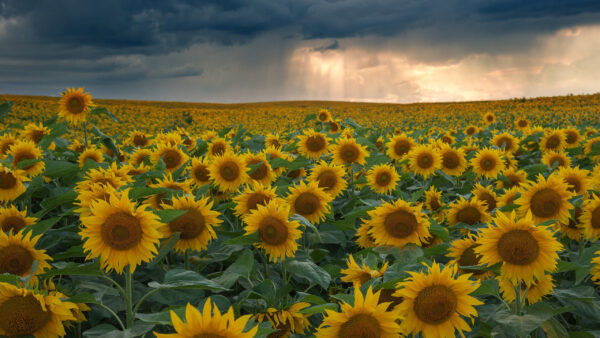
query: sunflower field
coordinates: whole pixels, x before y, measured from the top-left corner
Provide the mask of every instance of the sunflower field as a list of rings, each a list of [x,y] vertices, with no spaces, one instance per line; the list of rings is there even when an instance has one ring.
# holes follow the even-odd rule
[[[0,95],[0,335],[8,337],[344,337],[600,337],[600,95],[590,95],[480,102],[424,104],[387,104],[307,101],[225,105],[140,101],[98,100],[81,88],[70,88],[56,98]]]

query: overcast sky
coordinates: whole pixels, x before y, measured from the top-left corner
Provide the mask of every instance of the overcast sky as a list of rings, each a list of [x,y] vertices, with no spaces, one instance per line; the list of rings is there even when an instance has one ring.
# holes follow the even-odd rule
[[[234,102],[281,100],[340,100],[398,102],[480,100],[502,98],[542,96],[600,92],[600,0],[583,1],[403,0],[261,0],[253,1],[101,0],[0,1],[0,93],[46,95],[55,96],[67,87],[84,86],[95,97],[181,101]]]

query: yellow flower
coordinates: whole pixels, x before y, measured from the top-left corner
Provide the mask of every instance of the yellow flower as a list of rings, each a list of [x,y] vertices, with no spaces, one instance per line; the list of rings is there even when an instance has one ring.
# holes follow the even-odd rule
[[[165,173],[163,177],[155,183],[147,185],[152,188],[164,188],[174,190],[173,194],[191,195],[192,193],[190,186],[191,186],[190,180],[186,180],[182,182],[175,181],[170,173]],[[163,209],[163,205],[169,205],[173,202],[167,198],[167,192],[163,192],[151,196],[146,199],[146,203],[149,203],[152,208],[159,210]]]
[[[135,130],[130,133],[128,137],[125,141],[125,143],[130,145],[134,147],[144,148],[150,145],[150,139],[148,135],[144,132]]]
[[[559,152],[563,150],[566,145],[565,141],[566,137],[564,133],[560,130],[548,130],[545,135],[545,136],[541,138],[540,143],[540,149],[544,152],[550,151]]]
[[[470,163],[473,168],[473,171],[480,176],[484,176],[490,178],[495,178],[502,169],[503,169],[502,154],[499,150],[487,148],[485,148],[479,151],[478,151],[475,157],[470,160]]]
[[[231,150],[230,146],[230,142],[220,137],[214,137],[211,142],[208,146],[208,152],[209,156],[221,156],[225,154],[227,152]]]
[[[317,182],[309,182],[308,184],[301,182],[300,184],[290,188],[289,195],[285,198],[290,206],[290,214],[298,214],[304,217],[313,224],[317,224],[321,222],[325,219],[326,214],[330,212],[330,207],[329,203],[333,200],[333,197],[325,192],[324,189],[318,187]]]
[[[234,211],[236,215],[241,216],[245,216],[250,214],[254,210],[256,210],[258,205],[265,205],[271,200],[276,198],[277,196],[275,192],[276,188],[274,187],[270,188],[257,183],[255,183],[250,186],[247,186],[242,193],[241,193],[232,199],[236,204]]]
[[[473,277],[479,279],[484,279],[489,277],[491,273],[484,270],[474,269],[462,269],[460,266],[476,266],[481,265],[480,260],[480,255],[475,253],[474,249],[478,246],[476,239],[471,233],[464,238],[455,240],[450,243],[449,253],[446,255],[452,259],[448,264],[455,264],[459,266],[458,271],[461,274],[472,274]]]
[[[185,165],[189,158],[187,154],[178,148],[180,147],[174,145],[172,146],[165,143],[160,143],[155,151],[151,155],[152,162],[156,164],[161,158],[165,164],[165,170],[171,173],[177,170],[183,165]]]
[[[429,230],[430,223],[426,216],[422,211],[420,206],[412,206],[407,202],[400,199],[393,203],[385,203],[368,212],[370,218],[369,222],[371,227],[369,233],[372,237],[377,245],[392,245],[400,248],[409,243],[420,244],[421,241],[430,235]]]
[[[87,159],[89,159],[93,161],[94,162],[99,163],[103,162],[103,155],[101,151],[95,148],[89,148],[80,153],[78,160],[80,168],[83,168]]]
[[[331,152],[333,155],[331,163],[334,164],[343,165],[355,163],[358,164],[365,164],[365,157],[369,154],[365,147],[357,143],[355,139],[351,137],[347,138],[339,139],[337,143],[331,147]]]
[[[308,319],[309,315],[298,312],[310,306],[310,303],[300,302],[292,305],[287,309],[283,310],[278,310],[274,308],[268,308],[266,313],[260,313],[255,315],[255,319],[259,322],[263,322],[267,320],[271,322],[276,331],[271,334],[274,337],[289,337],[291,333],[305,334],[305,332],[311,325]]]
[[[317,120],[320,122],[327,123],[325,122],[330,122],[332,119],[331,113],[326,109],[321,109],[318,114],[317,116]]]
[[[328,164],[326,161],[322,161],[313,168],[309,177],[308,176],[308,181],[317,183],[319,188],[321,188],[327,193],[333,197],[340,195],[347,187],[347,183],[344,177],[346,173],[345,169],[341,166]]]
[[[567,189],[575,195],[580,195],[585,193],[592,188],[592,182],[590,177],[590,171],[585,169],[581,169],[578,167],[573,168],[562,168],[558,170],[557,175],[570,187]]]
[[[303,134],[298,136],[299,141],[298,143],[299,147],[299,151],[303,156],[314,159],[317,159],[324,155],[328,153],[328,148],[330,140],[325,134],[316,131],[311,129],[307,129]]]
[[[488,125],[490,125],[496,122],[496,117],[493,113],[489,112],[487,112],[483,117],[484,123]]]
[[[10,232],[17,233],[21,231],[24,227],[34,224],[38,219],[34,217],[27,217],[27,210],[20,211],[13,205],[6,207],[0,207],[0,227],[2,232]]]
[[[371,279],[383,276],[388,266],[387,260],[380,270],[368,268],[363,262],[362,266],[358,266],[351,253],[348,260],[346,260],[347,268],[340,271],[343,275],[341,278],[342,281],[350,283],[353,283],[354,288],[359,288]]]
[[[568,189],[567,184],[562,181],[557,175],[552,175],[545,179],[540,173],[537,183],[530,183],[521,190],[521,197],[514,202],[519,206],[519,213],[522,218],[526,213],[531,212],[533,217],[533,221],[537,224],[549,220],[557,220],[561,222],[568,222],[569,216],[569,211],[573,206],[568,201],[572,194]]]
[[[365,219],[361,219],[361,225],[357,230],[357,232],[356,237],[357,235],[356,243],[362,248],[367,248],[374,247],[376,246],[375,242],[373,238],[369,233],[369,232],[371,228],[371,223],[368,221],[363,220]]]
[[[238,187],[246,182],[249,178],[247,172],[247,166],[243,160],[231,152],[228,152],[220,156],[214,157],[212,162],[209,167],[210,177],[218,188],[223,191],[235,191]]]
[[[466,170],[467,164],[464,151],[461,149],[455,149],[448,145],[443,145],[439,151],[441,158],[441,170],[447,174],[455,176],[459,176]]]
[[[407,154],[411,151],[414,146],[414,142],[412,138],[408,137],[405,133],[395,136],[386,144],[387,150],[387,155],[391,158],[395,160],[400,160]]]
[[[22,170],[12,170],[3,166],[0,162],[0,202],[13,201],[23,193],[27,190],[22,182],[30,180],[25,176],[25,172]]]
[[[243,159],[248,167],[252,165],[256,165],[261,164],[253,172],[249,174],[250,180],[263,185],[270,185],[276,178],[275,174],[271,166],[267,160],[265,155],[261,153],[255,154],[248,153],[243,155]]]
[[[32,232],[28,232],[25,236],[22,232],[15,234],[11,233],[7,234],[0,230],[0,274],[8,273],[22,277],[26,277],[32,274],[37,275],[42,273],[51,266],[48,261],[53,259],[46,254],[46,250],[37,250],[35,247],[41,235],[32,237]],[[37,261],[38,265],[36,270],[32,271],[33,261]],[[30,281],[33,285],[37,284],[37,280],[34,276]]]
[[[520,283],[520,294],[521,300],[525,295],[524,293],[527,289],[526,300],[529,305],[539,302],[543,297],[552,293],[554,286],[552,276],[549,274],[545,274],[544,276],[534,281],[528,288],[526,283]],[[499,290],[502,295],[503,299],[510,303],[514,302],[516,297],[515,290],[513,283],[509,280],[501,277],[497,277],[499,284]]]
[[[34,142],[28,141],[17,141],[10,147],[9,154],[13,159],[12,165],[16,169],[21,169],[26,172],[27,175],[31,177],[36,176],[43,172],[46,164],[42,161],[43,157],[42,150],[33,143]],[[38,162],[27,165],[22,168],[18,168],[18,163],[27,160],[39,160]]]
[[[472,192],[474,197],[484,202],[487,207],[486,212],[491,213],[497,206],[497,197],[495,192],[489,187],[485,187],[478,183],[477,183],[474,190]]]
[[[421,175],[426,178],[433,174],[436,169],[440,169],[442,160],[440,153],[428,146],[424,145],[420,145],[412,148],[412,149],[407,155],[409,161],[410,169],[416,173]]]
[[[388,194],[392,192],[396,187],[397,182],[399,181],[400,177],[393,166],[388,164],[380,164],[372,167],[369,171],[366,176],[369,187],[376,192],[382,194]]]
[[[508,133],[504,133],[498,134],[494,136],[491,143],[505,152],[507,153],[511,153],[517,150],[518,146],[518,139],[512,135]]]
[[[582,234],[589,240],[595,240],[600,238],[600,197],[594,194],[591,198],[586,200],[582,208],[583,212],[580,218]]]
[[[551,168],[555,166],[556,165],[560,168],[569,168],[571,165],[571,159],[565,154],[552,151],[548,151],[550,152],[545,152],[542,157],[541,162],[545,164],[549,167]]]
[[[59,115],[71,123],[75,124],[79,124],[85,121],[90,108],[94,107],[94,103],[92,101],[92,97],[89,93],[85,92],[83,88],[68,88],[67,91],[62,93],[62,96],[59,102]]]
[[[468,201],[461,197],[461,198],[455,201],[448,212],[447,217],[449,223],[452,227],[460,222],[470,225],[474,225],[487,222],[489,218],[489,214],[486,210],[485,202],[475,198]]]

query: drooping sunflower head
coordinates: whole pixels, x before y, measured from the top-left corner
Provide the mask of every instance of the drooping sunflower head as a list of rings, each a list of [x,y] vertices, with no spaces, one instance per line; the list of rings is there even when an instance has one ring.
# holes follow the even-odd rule
[[[270,334],[269,338],[289,337],[290,333],[305,334],[306,330],[310,328],[311,324],[308,319],[309,315],[298,312],[310,306],[310,304],[305,302],[299,302],[293,304],[286,309],[278,310],[274,308],[268,308],[266,312],[256,314],[254,317],[257,322],[263,322],[266,320],[270,321],[273,327],[277,330]]]
[[[85,121],[90,110],[94,105],[91,94],[84,92],[84,88],[68,88],[67,91],[62,93],[62,96],[59,102],[59,116],[63,117],[69,122],[75,124],[79,124]]]
[[[330,122],[332,119],[331,113],[326,109],[321,109],[317,115],[317,119],[318,121],[323,123]]]
[[[137,266],[152,259],[157,252],[157,246],[162,236],[158,229],[161,225],[157,216],[148,210],[146,205],[135,207],[135,203],[128,199],[128,189],[120,193],[111,194],[108,202],[101,200],[94,201],[90,208],[90,215],[80,217],[82,225],[80,235],[84,241],[83,247],[87,253],[87,259],[99,257],[102,267],[109,271],[114,270],[121,274],[126,266],[133,272]]]
[[[90,160],[96,163],[99,163],[103,162],[103,155],[101,151],[96,148],[89,148],[83,151],[82,151],[78,158],[78,160],[80,168],[83,168],[85,164],[86,160]]]
[[[459,176],[466,170],[467,164],[464,151],[460,147],[459,149],[455,149],[448,145],[443,145],[439,151],[441,158],[441,170],[445,172],[446,174],[455,176]]]
[[[410,242],[419,245],[421,241],[430,235],[429,230],[430,223],[426,216],[423,212],[420,205],[412,206],[407,202],[399,199],[393,203],[385,203],[368,212],[370,219],[371,228],[369,232],[377,245],[392,245],[401,248]]]
[[[87,189],[80,192],[77,197],[77,201],[78,202],[74,203],[82,207],[76,211],[83,215],[89,215],[90,209],[91,204],[97,200],[103,200],[109,202],[110,194],[118,192],[113,186],[109,185],[97,184],[93,184]]]
[[[270,185],[276,178],[276,176],[264,153],[253,154],[251,153],[247,153],[243,155],[243,159],[249,169],[254,166],[258,166],[257,168],[253,168],[249,174],[250,180],[259,184],[264,185]]]
[[[31,177],[36,176],[43,172],[46,164],[42,161],[43,157],[42,150],[33,143],[33,142],[25,140],[27,141],[17,141],[10,147],[9,154],[13,159],[12,164],[15,169],[21,169],[26,172],[27,175]],[[28,164],[24,166],[21,163],[21,168],[19,168],[19,163],[28,160],[40,160],[34,163]]]
[[[373,269],[363,263],[360,267],[357,263],[351,253],[349,257],[346,261],[347,268],[340,271],[343,275],[341,278],[342,281],[350,283],[354,283],[353,284],[355,288],[359,288],[371,279],[383,276],[386,270],[388,265],[387,260],[384,264],[381,269]]]
[[[473,307],[484,303],[469,295],[478,288],[479,283],[469,280],[470,274],[456,275],[456,265],[443,267],[434,262],[427,272],[409,272],[410,277],[397,285],[398,289],[393,296],[403,297],[402,303],[395,308],[407,317],[400,323],[400,332],[406,335],[411,334],[415,335],[420,332],[426,337],[453,337],[457,331],[461,336],[463,331],[471,331],[470,326],[464,321],[463,317],[471,319],[477,316],[477,310]]]
[[[397,160],[401,159],[411,151],[414,146],[414,140],[406,135],[404,132],[400,134],[395,136],[387,143],[387,155],[391,158]]]
[[[489,213],[487,212],[487,208],[484,201],[473,197],[471,200],[467,200],[462,197],[453,204],[448,212],[447,218],[451,227],[459,223],[464,223],[470,225],[474,225],[487,222],[489,218]]]
[[[523,217],[526,213],[531,212],[533,220],[536,224],[553,219],[562,222],[568,222],[569,216],[569,210],[573,207],[568,200],[573,195],[568,189],[568,185],[564,182],[556,174],[550,175],[547,180],[540,174],[536,183],[530,183],[522,189],[520,198],[514,202],[519,206],[519,214]]]
[[[3,166],[0,162],[0,202],[13,201],[23,193],[27,190],[22,182],[29,180],[26,176],[24,170],[12,170]]]
[[[55,295],[44,295],[42,291],[37,291],[24,288],[20,288],[8,283],[0,282],[0,312],[2,315],[0,318],[0,335],[12,337],[28,336],[43,337],[62,337],[66,335],[64,325],[66,321],[76,321],[72,311],[78,308],[74,303],[63,300]]]
[[[441,199],[442,194],[441,191],[438,191],[435,186],[431,186],[425,193],[425,196],[426,200],[424,204],[424,208],[432,212],[432,213],[437,211],[441,208],[443,207],[443,203]]]
[[[165,164],[165,171],[172,173],[178,169],[188,161],[189,157],[184,151],[177,146],[172,146],[165,143],[160,143],[152,154],[151,157],[152,162],[156,164],[162,159]]]
[[[496,194],[491,187],[485,187],[478,183],[477,183],[473,191],[473,195],[478,199],[484,202],[487,208],[486,210],[489,214],[497,207],[497,198]]]
[[[53,259],[45,253],[45,250],[36,250],[35,246],[41,235],[33,237],[31,232],[24,234],[21,232],[16,234],[10,233],[7,234],[2,231],[0,234],[0,274],[6,273],[24,277],[31,275],[37,275],[43,273],[46,269],[50,268],[48,261]],[[36,271],[32,271],[34,260],[38,263]],[[33,278],[29,282],[36,285],[37,279]]]
[[[514,211],[509,214],[499,212],[493,220],[494,225],[482,229],[477,241],[479,245],[474,249],[476,253],[481,255],[480,262],[489,266],[502,262],[501,274],[515,284],[522,280],[529,286],[538,278],[543,278],[546,272],[552,272],[556,268],[558,257],[558,251],[562,250],[562,245],[554,238],[552,230],[548,227],[535,225],[530,212],[523,217],[518,219]]]
[[[329,151],[328,147],[331,140],[324,134],[311,129],[307,129],[303,134],[298,136],[299,142],[298,140],[299,152],[304,156],[310,158],[317,159],[323,155],[328,153]]]
[[[338,141],[335,145],[331,147],[331,152],[333,156],[331,164],[345,165],[354,163],[363,165],[365,162],[365,157],[369,154],[365,146],[358,144],[356,140],[353,137],[349,138],[338,139]]]
[[[289,257],[294,257],[296,251],[298,247],[296,240],[301,237],[302,232],[299,228],[300,224],[294,220],[289,220],[289,206],[278,199],[270,200],[266,205],[259,205],[244,218],[246,225],[245,230],[247,234],[259,233],[260,241],[255,245],[265,250],[271,261],[275,261]]]
[[[157,338],[199,337],[213,338],[224,337],[251,338],[255,336],[259,326],[255,326],[244,333],[244,330],[251,316],[247,314],[236,319],[232,307],[229,308],[227,312],[222,314],[217,306],[209,297],[205,302],[201,313],[194,307],[188,303],[186,307],[185,316],[185,323],[180,319],[174,311],[170,311],[171,321],[177,333],[169,334],[154,333]]]
[[[369,234],[371,227],[371,223],[367,220],[361,219],[361,226],[357,229],[356,238],[357,236],[356,242],[361,248],[365,248],[376,247],[375,239]]]
[[[167,237],[171,237],[174,233],[179,232],[180,236],[174,248],[177,252],[182,253],[188,250],[200,251],[206,248],[209,242],[217,237],[213,227],[219,226],[222,221],[217,218],[220,213],[211,209],[213,203],[206,197],[196,201],[193,196],[174,197],[172,201],[172,205],[165,205],[163,209],[186,210],[187,212],[174,220],[166,224],[162,228],[163,234]]]
[[[244,161],[238,156],[230,152],[228,152],[220,156],[214,157],[209,167],[210,176],[214,183],[223,191],[234,191],[243,184],[248,181],[247,167]]]
[[[555,130],[548,130],[545,134],[540,141],[539,145],[541,150],[545,152],[550,151],[560,152],[566,145],[565,141],[566,137],[562,130],[557,129]]]
[[[425,145],[414,146],[408,155],[409,161],[409,166],[412,171],[425,177],[432,175],[436,169],[440,169],[442,160],[441,156],[439,152]]]
[[[543,297],[552,293],[554,288],[553,277],[549,274],[545,274],[544,277],[537,279],[529,287],[524,282],[519,285],[521,286],[520,295],[522,300],[525,295],[525,291],[527,291],[526,298],[528,304],[531,305],[540,301]],[[499,284],[499,290],[504,300],[510,303],[514,302],[516,297],[514,284],[511,281],[501,277],[497,277]]]
[[[388,194],[392,192],[396,187],[397,182],[399,181],[400,177],[393,166],[389,164],[379,164],[381,165],[376,165],[370,169],[366,176],[369,187],[376,192],[382,194]]]
[[[308,182],[310,183],[301,182],[301,183],[291,188],[290,187],[290,192],[286,199],[290,207],[290,214],[298,214],[304,217],[312,223],[317,224],[321,222],[325,219],[325,215],[329,212],[331,207],[329,203],[333,200],[332,196],[326,193],[324,189],[319,187],[317,182]]]
[[[472,274],[473,277],[479,279],[484,279],[490,277],[491,273],[481,269],[465,268],[460,268],[466,266],[476,266],[480,265],[480,255],[475,253],[474,249],[479,245],[476,242],[476,237],[470,234],[464,238],[455,240],[450,243],[451,246],[447,255],[451,260],[448,264],[455,264],[459,266],[458,272],[462,274]]]
[[[321,161],[319,164],[314,166],[308,179],[308,181],[317,183],[318,186],[333,197],[335,197],[342,193],[347,188],[347,183],[344,177],[346,174],[346,170],[342,166],[329,164],[325,161]]]
[[[571,159],[567,154],[553,151],[549,151],[544,153],[542,157],[541,162],[547,165],[551,168],[555,166],[559,168],[571,168]]]
[[[590,240],[595,240],[600,238],[600,196],[593,194],[589,199],[585,200],[582,208],[583,212],[580,218],[582,232],[585,237]]]
[[[258,205],[266,205],[270,201],[278,197],[275,192],[276,187],[265,186],[255,183],[254,184],[247,186],[240,194],[233,198],[233,200],[236,204],[235,209],[235,214],[239,216],[245,216],[250,214],[254,210],[256,210]]]
[[[343,302],[341,305],[341,312],[337,312],[332,310],[326,310],[326,315],[317,332],[318,337],[326,338],[347,337],[397,337],[400,328],[396,320],[402,317],[398,307],[388,310],[389,303],[379,303],[380,291],[373,293],[372,288],[370,287],[363,296],[359,288],[355,288],[354,293],[354,306]]]
[[[484,176],[490,178],[495,178],[498,174],[503,168],[502,154],[498,149],[485,148],[479,151],[478,151],[474,158],[471,159],[470,162],[474,172],[481,176]]]

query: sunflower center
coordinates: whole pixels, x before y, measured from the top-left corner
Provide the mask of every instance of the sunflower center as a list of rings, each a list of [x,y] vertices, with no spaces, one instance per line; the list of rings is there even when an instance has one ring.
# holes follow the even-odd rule
[[[576,177],[566,177],[564,179],[568,185],[569,185],[568,190],[574,193],[577,193],[581,188],[581,184],[580,180]]]
[[[379,173],[376,177],[376,184],[380,186],[387,186],[390,182],[390,175],[386,172],[382,172],[384,173]]]
[[[460,210],[459,210],[456,217],[457,221],[465,223],[469,225],[474,225],[480,223],[481,215],[480,211],[475,207],[471,206],[468,206],[464,208]]]
[[[361,272],[359,276],[358,277],[359,280],[361,285],[362,285],[368,282],[372,278],[370,273],[365,272]]]
[[[307,138],[306,143],[307,148],[311,151],[315,152],[323,150],[325,147],[325,140],[322,136],[318,135],[314,135],[316,136],[311,136]]]
[[[255,165],[261,163],[261,165],[249,175],[252,179],[256,180],[260,180],[266,177],[268,173],[268,169],[264,162],[261,160],[256,159],[249,161],[248,165]]]
[[[490,115],[486,116],[486,118],[488,122],[492,122],[494,119],[494,117]]]
[[[204,231],[205,227],[205,219],[203,215],[198,211],[194,209],[188,209],[187,213],[179,217],[173,221],[169,223],[169,227],[172,232],[180,232],[180,239],[191,239],[195,238]]]
[[[78,97],[73,97],[69,100],[68,105],[68,109],[70,113],[74,114],[78,114],[82,113],[85,107],[84,103],[82,98]]]
[[[490,170],[494,169],[496,165],[496,161],[494,159],[490,158],[483,158],[481,162],[480,161],[481,167],[485,170]]]
[[[336,133],[339,129],[338,125],[336,124],[338,123],[331,122],[329,123],[330,127],[330,131],[333,133]]]
[[[15,233],[19,232],[22,228],[26,226],[26,222],[25,221],[22,217],[14,216],[8,216],[2,221],[1,228],[3,232],[10,232],[12,229],[13,233]]]
[[[440,208],[441,206],[441,205],[437,197],[432,197],[429,204],[432,211],[434,211]]]
[[[458,260],[458,264],[461,266],[475,266],[480,264],[479,259],[473,249],[479,245],[472,245],[464,251],[461,255]],[[483,270],[473,269],[462,269],[467,273],[471,273],[474,275],[478,275],[483,273]]]
[[[484,192],[480,194],[479,195],[477,198],[487,203],[487,211],[490,212],[496,208],[496,200],[490,193]]]
[[[519,120],[518,123],[519,127],[526,127],[528,123],[526,120]]]
[[[323,172],[317,177],[318,182],[318,186],[326,191],[333,189],[336,186],[337,182],[337,176],[332,170],[328,170]]]
[[[558,155],[554,155],[556,156],[551,157],[549,163],[553,166],[556,164],[554,163],[558,163],[558,166],[565,166],[565,160],[562,156]]]
[[[592,227],[595,229],[596,229],[600,228],[600,207],[596,207],[592,212],[591,223]]]
[[[237,164],[235,162],[231,161],[227,161],[221,165],[220,172],[222,178],[227,181],[232,181],[236,180],[239,176],[239,168]]]
[[[549,149],[553,149],[557,148],[560,144],[560,138],[556,135],[552,135],[547,139],[546,146]]]
[[[102,226],[101,233],[104,243],[116,250],[127,250],[137,245],[142,240],[142,228],[138,219],[133,215],[123,212],[115,213],[108,216]]]
[[[135,135],[133,139],[133,144],[136,146],[145,146],[148,142],[148,141],[145,135],[141,135],[137,134],[139,135]]]
[[[355,162],[358,158],[359,154],[355,146],[350,144],[349,144],[342,146],[340,149],[340,154],[342,158],[345,162]]]
[[[444,323],[455,313],[458,302],[456,294],[446,286],[440,285],[433,285],[425,288],[419,292],[414,302],[413,309],[418,319],[426,323],[434,325]]]
[[[0,313],[3,313],[0,317],[0,328],[7,332],[7,335],[16,337],[30,335],[34,333],[45,325],[51,318],[51,314],[43,309],[39,301],[32,295],[26,296],[13,296],[0,305]]]
[[[394,294],[396,290],[394,289],[381,289],[380,294],[379,300],[378,304],[386,303],[390,303],[388,306],[387,310],[391,310],[392,309],[397,305],[398,305],[403,302],[403,297],[399,297],[392,295]]]
[[[417,227],[417,220],[413,214],[404,210],[398,210],[394,212],[389,214],[385,217],[384,224],[386,230],[392,237],[399,238],[403,238],[407,237],[413,233]]]
[[[577,140],[577,135],[575,132],[571,131],[567,131],[566,134],[566,143],[570,144],[574,144]]]
[[[12,173],[8,172],[0,172],[0,189],[2,189],[7,190],[12,188],[17,184],[17,180],[15,176]]]
[[[177,151],[170,149],[165,151],[163,155],[163,159],[166,165],[166,168],[170,169],[178,167],[182,159],[181,155]]]
[[[23,247],[19,245],[10,245],[0,250],[0,274],[7,273],[21,276],[28,272],[32,265],[33,261],[33,257],[29,251]]]
[[[36,144],[40,142],[43,137],[45,136],[45,132],[42,130],[33,130],[30,135],[32,140],[33,140]]]
[[[26,152],[20,152],[16,154],[14,154],[14,163],[17,164],[22,161],[27,160],[35,159],[35,157],[32,153],[28,152],[24,151]],[[27,170],[34,166],[36,164],[34,163],[22,168],[23,170]]]
[[[207,182],[209,179],[209,172],[206,166],[202,165],[199,166],[194,169],[194,174],[197,180],[201,182]]]
[[[520,177],[516,175],[515,175],[510,174],[506,176],[509,181],[510,181],[510,185],[508,185],[509,187],[516,186],[520,185]]]
[[[319,113],[319,120],[323,121],[327,120],[327,115],[325,113],[321,113],[320,115]]]
[[[255,192],[250,195],[247,201],[247,208],[249,211],[257,209],[258,205],[266,205],[271,199],[272,198],[260,192]]]
[[[304,192],[299,195],[296,199],[294,203],[294,208],[299,214],[304,215],[309,215],[314,213],[319,209],[320,203],[320,199],[312,193],[308,192]]]
[[[530,232],[523,230],[513,230],[501,236],[498,242],[498,252],[502,259],[510,264],[521,265],[526,265],[535,261],[539,253],[539,245],[537,241]]]
[[[220,142],[218,143],[213,144],[211,151],[212,155],[218,156],[223,154],[225,152],[226,148],[225,144]]]
[[[460,162],[459,156],[456,153],[452,151],[448,151],[443,154],[442,159],[443,166],[446,168],[451,169],[457,168]]]
[[[568,226],[569,228],[578,230],[577,224],[578,226],[579,222],[579,219],[583,211],[580,207],[576,207],[574,211],[574,217],[569,219],[569,223]],[[598,222],[599,222],[598,226],[600,227],[600,214],[599,217]]]
[[[397,155],[401,156],[407,153],[410,149],[410,145],[407,141],[401,140],[402,141],[398,141],[394,146],[394,151],[396,154]]]
[[[272,245],[279,245],[284,244],[288,237],[288,230],[285,224],[279,219],[273,216],[267,216],[261,221],[259,231],[261,240],[265,243]]]
[[[299,169],[293,169],[295,170],[290,171],[287,173],[287,177],[289,177],[293,179],[299,178],[303,170]]]
[[[513,148],[513,144],[511,139],[507,137],[502,137],[498,139],[497,146],[500,147],[504,146],[504,149],[508,151],[509,151]]]
[[[381,337],[382,333],[382,329],[377,319],[372,316],[368,314],[361,313],[355,315],[348,319],[345,323],[341,325],[338,335],[338,337],[372,338],[376,338]]]
[[[550,188],[545,188],[538,191],[531,197],[530,206],[532,213],[536,216],[544,218],[550,217],[556,214],[559,210],[561,206],[561,197],[557,192]]]
[[[431,167],[433,163],[433,158],[428,154],[420,154],[417,159],[417,163],[420,168],[425,169]]]

